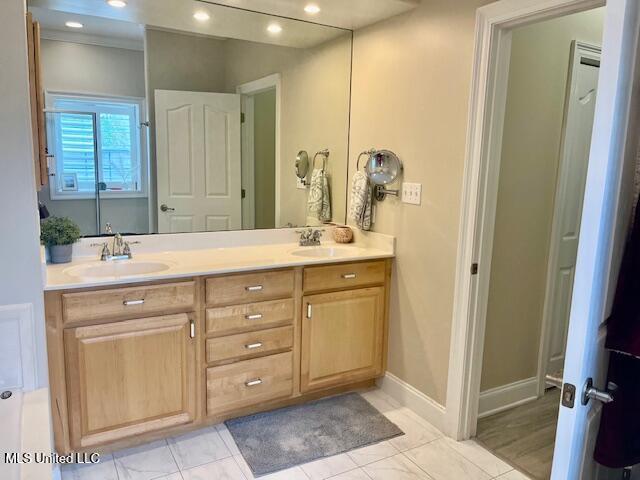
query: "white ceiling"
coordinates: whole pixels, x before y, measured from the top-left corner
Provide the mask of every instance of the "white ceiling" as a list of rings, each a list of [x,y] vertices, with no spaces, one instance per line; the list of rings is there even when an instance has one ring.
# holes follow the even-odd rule
[[[219,4],[308,21],[354,30],[415,8],[421,0],[200,0],[204,2]],[[304,8],[308,3],[320,7],[320,12],[312,15],[305,13]]]
[[[44,38],[72,41],[80,43],[92,43],[132,49],[142,50],[144,45],[144,26],[135,23],[106,19],[98,17],[74,14],[70,16],[68,13],[36,7],[28,8],[41,26]],[[78,21],[85,26],[80,30],[74,30],[65,26],[65,22],[71,20]]]
[[[305,48],[317,45],[343,34],[342,30],[318,24],[333,25],[348,29],[359,28],[415,7],[419,0],[217,0],[213,3],[196,0],[127,0],[127,7],[120,9],[111,7],[103,0],[28,0],[29,7],[45,30],[59,36],[72,34],[96,37],[124,39],[128,42],[140,42],[141,28],[145,25],[158,28],[226,38],[233,38],[292,47]],[[303,7],[309,3],[316,3],[322,10],[316,15],[305,14]],[[206,10],[211,18],[205,22],[197,22],[192,15],[199,10]],[[84,28],[80,31],[67,28],[63,24],[70,19],[84,23]],[[282,32],[276,35],[268,33],[266,29],[270,23],[278,23],[282,28]],[[259,10],[270,14],[255,13],[243,9],[250,6],[254,10]],[[309,20],[315,23],[301,22],[291,18]],[[223,3],[237,8],[226,7]]]
[[[115,38],[122,32],[121,23],[142,25],[174,31],[179,31],[222,38],[232,38],[291,47],[306,48],[320,44],[344,33],[343,30],[231,8],[219,5],[207,4],[193,0],[129,0],[127,7],[120,9],[110,7],[105,0],[29,0],[29,6],[34,12],[35,19],[40,20],[36,14],[42,10],[49,10],[62,15],[50,15],[47,30],[61,30],[67,33],[80,34],[93,36],[110,35]],[[207,10],[211,18],[205,22],[199,22],[192,17],[195,11]],[[84,24],[85,28],[74,30],[63,26],[67,20],[74,20]],[[276,21],[282,28],[282,32],[276,35],[267,32],[267,26]]]

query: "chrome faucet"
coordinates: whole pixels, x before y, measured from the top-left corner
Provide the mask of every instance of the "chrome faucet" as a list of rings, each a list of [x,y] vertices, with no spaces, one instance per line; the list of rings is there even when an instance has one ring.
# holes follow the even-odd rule
[[[320,246],[320,239],[322,235],[324,230],[309,228],[305,230],[297,230],[296,233],[300,234],[299,246]]]
[[[135,244],[140,244],[141,242],[137,241],[129,242],[125,241],[120,233],[118,231],[113,237],[113,242],[111,252],[109,249],[108,242],[96,243],[90,245],[93,246],[101,246],[100,261],[109,261],[129,259],[133,257],[131,250],[130,245]],[[106,223],[106,233],[113,233],[112,228],[110,223]]]

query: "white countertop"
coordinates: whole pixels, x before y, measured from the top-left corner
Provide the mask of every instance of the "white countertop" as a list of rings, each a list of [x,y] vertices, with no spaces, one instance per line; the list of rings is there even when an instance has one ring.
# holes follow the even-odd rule
[[[82,270],[88,267],[101,267],[110,262],[100,262],[98,255],[75,257],[72,263],[58,265],[50,264],[46,266],[46,283],[44,289],[48,291],[55,290],[103,286],[198,276],[289,267],[388,258],[394,257],[393,246],[378,242],[375,246],[363,241],[350,244],[337,244],[333,242],[323,242],[321,247],[301,247],[296,243],[267,244],[232,247],[223,247],[203,249],[156,251],[134,253],[133,259],[117,261],[113,263],[141,264],[160,263],[166,266],[165,270],[134,275],[112,276],[88,276]],[[300,251],[312,254],[314,249],[333,249],[333,256],[300,256]]]

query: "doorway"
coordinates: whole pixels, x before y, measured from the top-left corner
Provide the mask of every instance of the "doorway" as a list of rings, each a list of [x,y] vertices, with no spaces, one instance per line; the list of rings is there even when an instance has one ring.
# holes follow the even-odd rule
[[[243,229],[268,229],[280,226],[280,199],[279,190],[281,170],[280,165],[280,93],[281,79],[280,74],[274,74],[236,87],[236,92],[241,95],[242,124],[241,128],[242,146],[242,219]]]
[[[512,30],[505,110],[497,176],[497,192],[490,273],[476,437],[481,444],[532,478],[542,480],[550,478],[562,374],[579,232],[597,92],[604,11],[603,7],[534,23]]]

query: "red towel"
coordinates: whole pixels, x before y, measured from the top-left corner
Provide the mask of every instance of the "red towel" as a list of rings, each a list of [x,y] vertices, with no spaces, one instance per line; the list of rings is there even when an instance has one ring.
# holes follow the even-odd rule
[[[606,347],[612,350],[608,373],[608,381],[616,384],[618,388],[614,391],[614,402],[604,405],[594,456],[596,461],[610,468],[621,468],[640,463],[640,208],[636,207],[634,223],[625,251],[618,281],[612,313],[607,323],[607,332]]]

